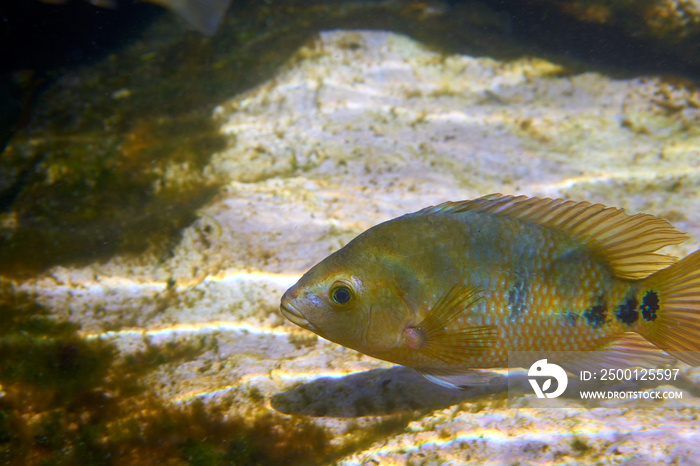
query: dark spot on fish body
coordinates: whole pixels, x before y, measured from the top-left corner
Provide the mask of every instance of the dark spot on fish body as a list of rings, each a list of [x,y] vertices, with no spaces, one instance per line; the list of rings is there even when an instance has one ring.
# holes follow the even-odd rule
[[[642,314],[642,317],[647,321],[654,321],[656,318],[656,313],[659,309],[659,302],[658,295],[654,290],[650,290],[644,295],[642,304],[639,308]]]
[[[638,301],[634,295],[628,296],[624,302],[618,306],[615,314],[618,320],[625,324],[629,326],[633,324],[638,320],[639,316],[639,312],[637,309]]]
[[[595,305],[583,311],[582,315],[586,320],[589,325],[595,328],[601,327],[606,323],[607,309],[605,302],[602,294],[598,299],[598,304]]]

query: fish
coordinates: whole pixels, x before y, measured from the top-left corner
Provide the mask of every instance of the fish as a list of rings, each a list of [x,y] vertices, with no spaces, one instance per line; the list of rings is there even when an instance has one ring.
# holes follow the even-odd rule
[[[142,0],[144,1],[158,5],[174,12],[183,19],[191,26],[202,34],[209,36],[213,35],[218,28],[229,7],[232,0]],[[113,9],[117,7],[117,0],[87,0],[93,5],[100,8],[108,8]],[[70,0],[41,0],[42,2],[50,4],[62,4]]]
[[[435,383],[455,388],[489,382],[492,369],[529,366],[533,361],[508,357],[510,352],[533,352],[545,355],[557,350],[577,352],[563,367],[574,374],[576,370],[606,363],[630,366],[651,362],[664,363],[677,359],[694,366],[700,365],[700,250],[680,260],[657,251],[664,247],[679,244],[689,238],[667,221],[646,213],[631,215],[619,208],[570,200],[493,194],[472,200],[442,203],[381,223],[364,232],[306,272],[281,298],[280,311],[289,321],[328,340],[379,359],[415,369]]]

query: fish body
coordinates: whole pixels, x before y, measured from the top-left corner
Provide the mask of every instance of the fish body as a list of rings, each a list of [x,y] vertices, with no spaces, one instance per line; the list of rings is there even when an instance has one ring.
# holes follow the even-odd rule
[[[658,347],[694,365],[700,364],[700,357],[687,352],[700,350],[700,252],[674,264],[673,258],[654,252],[662,247],[682,242],[687,237],[663,220],[646,214],[628,215],[622,210],[584,202],[495,195],[471,201],[451,202],[403,216],[371,228],[308,271],[282,298],[281,312],[293,322],[335,342],[374,357],[411,367],[429,376],[440,377],[466,373],[475,368],[496,368],[526,364],[509,358],[509,351],[605,351],[611,361],[633,362],[659,354]],[[583,355],[581,361],[571,361],[570,369],[587,365]]]

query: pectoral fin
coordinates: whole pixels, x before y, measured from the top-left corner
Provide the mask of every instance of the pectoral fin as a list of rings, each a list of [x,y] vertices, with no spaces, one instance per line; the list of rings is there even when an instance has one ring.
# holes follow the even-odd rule
[[[438,360],[451,365],[466,365],[473,356],[480,354],[493,347],[497,340],[497,328],[493,326],[483,326],[469,327],[463,322],[459,324],[453,321],[481,298],[481,289],[458,285],[450,289],[430,311],[418,326],[407,330],[410,334],[413,348],[429,358]]]

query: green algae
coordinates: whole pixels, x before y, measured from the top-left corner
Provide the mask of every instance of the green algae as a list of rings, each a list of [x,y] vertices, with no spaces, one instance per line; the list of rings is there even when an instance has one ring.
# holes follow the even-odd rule
[[[580,452],[586,452],[592,448],[584,441],[577,437],[576,437],[572,439],[571,444],[571,448],[573,451]]]
[[[85,387],[90,387],[103,378],[114,357],[114,349],[101,342],[88,342],[77,335],[78,326],[68,322],[60,322],[48,316],[45,310],[35,303],[20,297],[11,300],[0,298],[0,382],[12,384],[29,385],[58,397],[67,392],[80,394]]]
[[[114,346],[99,339],[82,339],[77,325],[52,319],[47,310],[25,295],[14,292],[10,286],[0,286],[0,440],[0,464],[32,465],[190,464],[225,465],[319,465],[335,455],[329,436],[321,427],[306,419],[266,412],[251,419],[228,415],[224,406],[205,406],[200,400],[187,405],[170,405],[150,393],[140,380],[161,365],[194,358],[202,348],[196,345],[177,348],[172,345],[159,349],[153,346],[124,360],[117,360]]]
[[[154,345],[147,341],[145,349],[137,352],[125,355],[124,360],[124,365],[128,367],[131,374],[137,376],[145,375],[162,365],[176,362],[181,363],[194,360],[210,349],[206,339],[190,339],[183,341],[170,341],[163,345]]]
[[[123,138],[77,137],[44,138],[41,142],[25,144],[15,150],[27,152],[22,158],[37,158],[41,160],[12,206],[15,225],[0,227],[0,274],[20,276],[36,272],[54,264],[80,264],[106,259],[117,253],[141,253],[149,249],[162,253],[177,242],[179,231],[196,219],[195,211],[217,192],[219,181],[204,178],[201,173],[210,155],[223,147],[223,141],[208,120],[191,118],[174,119],[165,118],[154,122],[137,122]],[[184,167],[177,172],[181,175],[168,180],[163,174],[173,167]],[[195,131],[196,137],[184,130]]]

